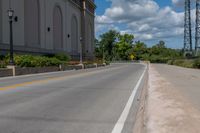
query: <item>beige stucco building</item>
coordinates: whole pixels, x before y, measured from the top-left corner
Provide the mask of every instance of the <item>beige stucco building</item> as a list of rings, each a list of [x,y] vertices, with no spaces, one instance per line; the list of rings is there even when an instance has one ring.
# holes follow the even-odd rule
[[[82,43],[83,56],[88,57],[93,57],[94,49],[94,14],[95,8],[94,0],[0,0],[0,52],[4,53],[9,50],[9,25],[7,11],[10,6],[14,11],[13,33],[14,49],[15,52],[20,52],[42,54],[49,54],[53,53],[64,52],[70,54],[72,57],[77,58],[79,57]],[[80,38],[82,38],[82,42],[81,44]]]

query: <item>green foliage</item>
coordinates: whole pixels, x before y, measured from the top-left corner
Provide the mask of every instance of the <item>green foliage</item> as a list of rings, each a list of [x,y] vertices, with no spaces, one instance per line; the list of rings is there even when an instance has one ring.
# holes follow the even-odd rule
[[[4,60],[5,58],[5,56],[4,55],[0,55],[0,61]]]
[[[105,61],[106,66],[107,65],[110,65],[110,61]]]
[[[61,61],[69,62],[71,59],[72,58],[68,55],[63,53],[58,53],[60,54],[56,54],[55,57],[56,58]]]
[[[15,65],[21,67],[42,67],[55,66],[59,66],[61,64],[65,64],[70,61],[71,58],[68,55],[60,53],[61,54],[51,55],[42,56],[30,55],[14,55],[14,57]],[[9,61],[9,55],[8,54],[5,58],[3,55],[0,59],[0,68],[2,68],[6,67]]]
[[[114,59],[127,60],[128,60],[130,55],[133,43],[134,36],[133,35],[126,34],[122,35],[119,35],[118,39],[120,40],[116,43],[115,48],[115,54],[114,54],[116,58]]]
[[[4,55],[0,55],[0,68],[6,68],[5,56]]]
[[[150,61],[152,63],[167,63],[168,59],[169,60],[171,59],[169,57],[165,57],[156,55],[151,55],[153,56],[150,56],[148,61]]]
[[[15,60],[15,64],[20,67],[39,67],[54,66],[60,66],[58,65],[63,64],[61,63],[63,62],[58,59],[54,57],[52,58],[43,56],[39,56],[25,55],[15,55],[14,60]]]
[[[97,57],[100,58],[105,58],[106,60],[110,61],[112,60],[114,56],[113,55],[113,50],[116,43],[117,38],[119,34],[118,32],[114,30],[112,30],[108,31],[108,32],[101,35],[100,37],[100,41],[96,41],[98,40],[94,41],[96,42],[96,48],[95,52]],[[104,57],[103,56],[104,54]]]
[[[98,39],[95,39],[95,46],[96,46],[95,50],[95,54],[98,59],[102,59],[103,57],[103,47],[100,43]]]
[[[6,64],[5,61],[0,60],[0,68],[6,68]]]
[[[55,57],[38,56],[28,55],[14,55],[14,57],[15,65],[21,67],[41,67],[56,66],[60,66],[58,65],[62,64],[66,62],[62,61]],[[9,61],[9,56],[6,56],[5,60],[3,61],[5,61],[5,65],[7,65]]]
[[[167,63],[169,65],[173,65],[175,60],[168,60]]]
[[[131,52],[132,53],[136,56],[136,60],[140,60],[144,58],[143,57],[147,56],[148,53],[148,55],[150,54],[146,51],[148,51],[146,44],[142,43],[144,42],[137,41],[133,46],[133,48]],[[147,57],[146,60],[149,60]]]
[[[196,60],[190,59],[178,59],[174,60],[169,60],[167,63],[167,64],[172,65],[173,65],[189,68],[200,68],[200,59],[194,59]]]
[[[146,44],[143,42],[138,41],[134,43],[134,35],[130,34],[121,34],[115,31],[111,30],[106,33],[102,34],[100,37],[100,41],[96,39],[96,48],[95,53],[97,58],[104,58],[104,59],[109,61],[118,60],[130,60],[134,55],[134,59],[139,60],[143,60],[150,61],[153,63],[167,63],[169,59],[170,60],[174,59],[181,58],[182,54],[180,50],[171,49],[166,47],[164,41],[159,41],[158,44],[153,45],[152,47],[148,48]]]
[[[196,68],[200,68],[200,58],[196,59],[194,61],[193,67]]]

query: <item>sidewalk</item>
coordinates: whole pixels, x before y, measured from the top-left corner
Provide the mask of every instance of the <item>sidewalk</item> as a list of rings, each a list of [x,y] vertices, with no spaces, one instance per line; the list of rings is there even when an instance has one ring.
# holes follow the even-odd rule
[[[147,133],[200,133],[200,112],[190,101],[183,95],[182,94],[179,89],[178,89],[167,79],[161,76],[156,69],[154,65],[150,65],[149,74],[150,75],[149,80],[148,98],[148,102],[146,114],[146,129]]]

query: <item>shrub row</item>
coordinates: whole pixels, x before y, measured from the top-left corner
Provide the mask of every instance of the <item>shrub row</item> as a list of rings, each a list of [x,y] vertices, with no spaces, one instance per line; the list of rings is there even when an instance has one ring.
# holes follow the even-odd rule
[[[70,61],[70,56],[63,54],[55,54],[57,55],[49,56],[41,56],[25,55],[14,55],[14,57],[15,65],[21,67],[40,67],[55,66],[59,66],[60,64],[64,64]],[[5,56],[7,57],[2,57],[0,61],[0,68],[5,68],[7,65],[9,61],[9,56]]]
[[[22,55],[20,56],[15,56],[15,64],[20,67],[38,67],[53,66],[60,66],[58,65],[63,64],[61,63],[63,62],[58,59],[54,57],[52,58],[41,56],[36,56],[26,55]]]
[[[200,58],[198,59],[194,59],[188,60],[190,59],[184,59],[170,60],[166,63],[170,65],[175,65],[188,68],[200,68]]]
[[[194,62],[193,66],[195,67],[193,68],[200,68],[200,57],[199,59],[195,59]]]
[[[3,62],[1,59],[0,64],[0,68],[6,68],[6,64],[4,60]]]
[[[141,56],[141,60],[150,61],[152,63],[167,63],[170,59],[171,61],[172,57],[168,57],[156,55],[154,55],[145,54]]]

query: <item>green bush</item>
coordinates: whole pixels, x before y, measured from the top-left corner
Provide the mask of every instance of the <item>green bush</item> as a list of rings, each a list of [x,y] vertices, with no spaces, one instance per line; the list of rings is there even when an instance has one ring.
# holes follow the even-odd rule
[[[0,68],[6,68],[6,63],[4,61],[0,61]]]
[[[14,58],[16,66],[23,67],[41,67],[54,66],[58,66],[63,63],[62,61],[54,57],[49,58],[51,57],[40,56],[26,55],[15,55]],[[8,63],[8,59],[7,57],[7,61]]]
[[[153,55],[149,57],[149,61],[152,63],[167,63],[169,59],[170,61],[170,58],[169,57],[165,57],[154,55]]]
[[[0,59],[1,61],[5,59],[5,56],[4,55],[0,55]]]
[[[194,61],[196,60],[182,59],[178,59],[176,60],[169,60],[167,64],[172,65],[174,65],[188,68],[198,68],[198,60]]]
[[[193,67],[196,68],[200,68],[200,58],[195,60],[194,61]]]
[[[105,61],[106,66],[107,65],[110,65],[110,61]]]
[[[60,66],[58,65],[62,64],[64,63],[56,58],[49,58],[48,63],[49,63],[48,66]]]
[[[184,60],[180,59],[181,60],[176,60],[172,63],[174,64],[172,65],[183,66]]]
[[[14,58],[15,63],[17,66],[24,67],[36,67],[36,63],[34,63],[35,61],[34,57],[30,55],[15,55]]]
[[[193,68],[194,64],[194,60],[185,60],[183,64],[181,65],[184,67],[189,68]]]
[[[56,58],[61,61],[68,62],[72,59],[71,58],[69,55],[62,53],[58,53],[60,54],[56,54],[55,57]]]
[[[169,65],[173,65],[174,64],[174,60],[168,60],[167,64]]]

